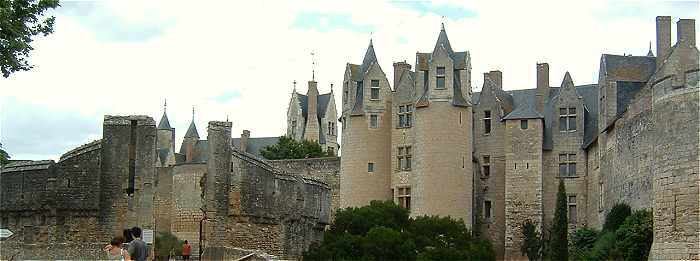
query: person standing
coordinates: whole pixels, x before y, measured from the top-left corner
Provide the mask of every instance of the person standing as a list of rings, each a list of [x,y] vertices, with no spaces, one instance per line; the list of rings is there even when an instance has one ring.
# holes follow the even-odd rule
[[[129,243],[127,249],[129,255],[133,260],[138,261],[146,261],[149,253],[147,247],[146,243],[141,239],[142,233],[142,229],[138,227],[134,227],[131,229],[131,233],[134,238],[134,240]]]
[[[185,240],[182,249],[182,254],[183,260],[189,260],[191,250],[191,246],[189,244],[187,240]]]

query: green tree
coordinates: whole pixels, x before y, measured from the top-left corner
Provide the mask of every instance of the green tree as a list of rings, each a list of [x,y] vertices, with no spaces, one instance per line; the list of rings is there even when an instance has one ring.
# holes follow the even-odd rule
[[[53,32],[53,27],[55,20],[55,16],[47,16],[43,14],[48,10],[59,6],[59,0],[0,0],[0,67],[3,77],[7,78],[13,73],[17,71],[25,71],[30,70],[33,66],[29,64],[28,60],[29,52],[34,49],[31,44],[35,35],[41,35],[46,36]]]
[[[647,210],[638,210],[628,217],[625,220],[615,233],[616,235],[619,252],[624,256],[625,260],[647,260],[650,249],[653,242],[653,216],[651,211]]]
[[[10,156],[9,155],[3,148],[2,150],[2,143],[0,143],[0,166],[2,166],[8,163],[9,163]]]
[[[527,220],[522,227],[522,232],[524,240],[521,249],[521,253],[527,256],[529,260],[539,260],[541,256],[542,247],[543,243],[541,234],[537,230],[535,225],[531,220]]]
[[[278,143],[265,147],[260,151],[261,155],[267,159],[273,160],[286,159],[294,159],[315,158],[327,156],[322,150],[321,146],[315,141],[304,140],[299,142],[288,136],[281,136]]]
[[[171,255],[180,255],[182,252],[182,248],[184,241],[180,240],[174,235],[170,233],[166,232],[158,232],[155,239],[154,253],[157,258],[163,258],[167,257]]]
[[[615,232],[631,214],[631,209],[628,204],[622,203],[616,203],[612,208],[606,216],[604,225],[602,230],[608,231]]]
[[[304,255],[304,260],[494,260],[495,256],[492,245],[486,240],[474,237],[461,220],[455,220],[448,217],[418,217],[414,219],[409,219],[407,210],[398,206],[390,201],[372,201],[369,206],[343,209],[337,212],[335,221],[324,235],[324,240],[319,244],[313,245]]]
[[[550,240],[550,256],[551,260],[568,261],[568,227],[567,204],[567,195],[563,179],[560,179],[556,202],[556,206],[552,226],[552,232]]]
[[[585,260],[585,255],[594,247],[596,240],[598,236],[598,231],[587,227],[582,228],[578,229],[573,233],[570,243],[569,249],[570,259],[575,260]]]

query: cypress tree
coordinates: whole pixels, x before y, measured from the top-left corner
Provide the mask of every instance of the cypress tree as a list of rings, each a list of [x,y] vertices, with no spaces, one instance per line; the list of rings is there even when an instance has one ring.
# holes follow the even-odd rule
[[[556,202],[556,206],[552,228],[550,251],[550,256],[551,260],[568,261],[568,238],[567,201],[567,197],[563,179],[560,179]]]

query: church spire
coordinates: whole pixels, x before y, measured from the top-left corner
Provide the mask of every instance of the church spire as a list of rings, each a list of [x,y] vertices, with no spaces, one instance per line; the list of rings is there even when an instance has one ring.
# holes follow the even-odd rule
[[[649,45],[649,49],[647,55],[649,57],[654,57],[654,55],[652,51],[652,44],[650,40]]]
[[[164,107],[163,105],[164,110],[163,115],[159,123],[158,128],[159,129],[172,129],[169,123],[169,121],[167,115],[167,98],[164,102]]]

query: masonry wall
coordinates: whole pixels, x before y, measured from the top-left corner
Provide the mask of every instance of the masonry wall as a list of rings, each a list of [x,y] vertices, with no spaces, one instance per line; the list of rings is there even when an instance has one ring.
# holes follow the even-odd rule
[[[285,173],[315,180],[320,181],[330,186],[331,192],[331,196],[330,215],[332,220],[335,215],[335,212],[339,209],[340,197],[340,157],[329,157],[325,158],[305,159],[278,160],[268,161],[271,165]]]
[[[196,257],[199,253],[200,241],[200,222],[203,218],[203,214],[200,208],[202,208],[202,192],[201,181],[207,169],[205,163],[185,163],[173,166],[170,178],[171,180],[172,197],[171,222],[170,231],[181,240],[188,240],[192,248],[192,255]]]
[[[518,260],[525,259],[520,250],[523,241],[522,234],[522,226],[525,221],[529,220],[533,222],[541,234],[543,222],[543,193],[542,134],[542,119],[528,119],[528,129],[521,129],[521,120],[507,120],[505,130],[505,155],[506,159],[505,188],[505,260]]]

